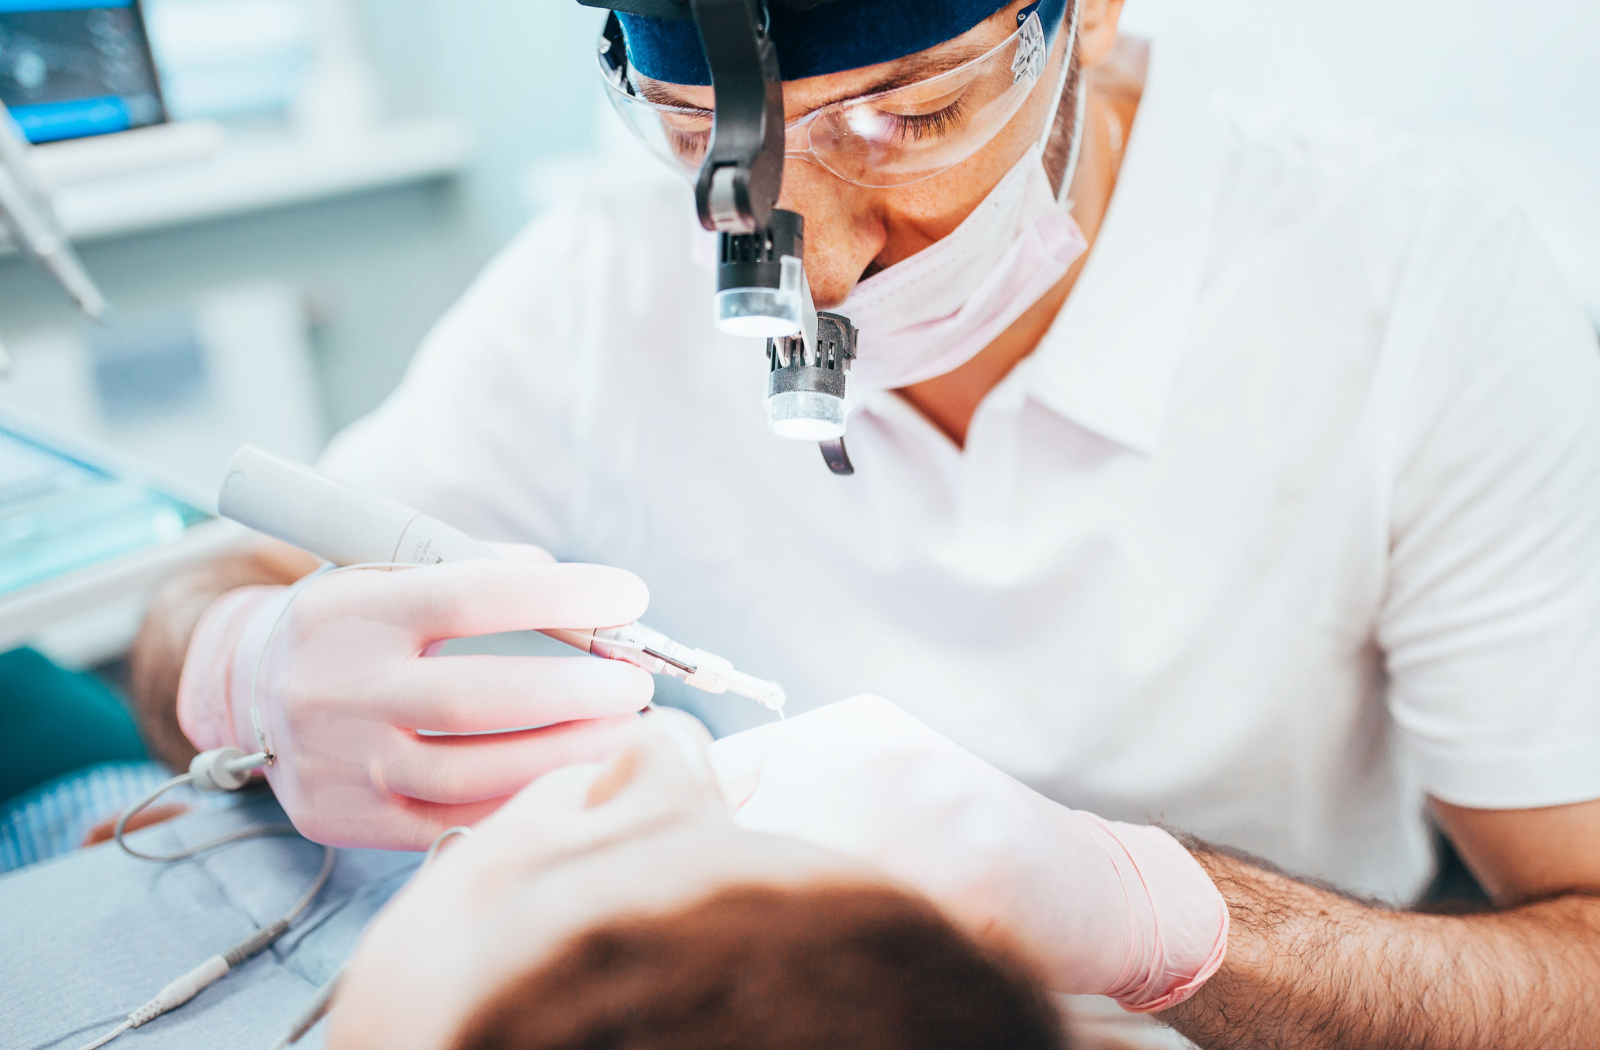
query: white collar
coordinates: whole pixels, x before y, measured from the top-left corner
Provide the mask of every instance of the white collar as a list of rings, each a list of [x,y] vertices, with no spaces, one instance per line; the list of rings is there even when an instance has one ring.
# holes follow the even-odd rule
[[[1152,46],[1146,83],[1113,196],[1092,251],[1068,300],[1036,350],[1013,375],[1026,394],[1056,412],[1123,445],[1149,455],[1156,448],[1202,280],[1222,168],[1221,123],[1210,103],[1211,93],[1201,74],[1183,55]]]

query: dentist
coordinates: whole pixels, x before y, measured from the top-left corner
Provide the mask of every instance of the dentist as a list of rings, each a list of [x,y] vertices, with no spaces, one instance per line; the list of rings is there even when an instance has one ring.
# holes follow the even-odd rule
[[[927,893],[973,930],[1025,946],[1061,991],[1106,994],[1210,1047],[1579,1047],[1600,1025],[1600,511],[1600,358],[1592,331],[1518,213],[1409,142],[1219,101],[1178,55],[1117,38],[1120,0],[834,0],[772,15],[791,126],[783,205],[806,216],[806,263],[818,304],[848,314],[862,331],[848,480],[765,429],[761,348],[713,329],[708,245],[683,182],[623,164],[530,227],[437,327],[390,401],[335,440],[323,467],[509,547],[519,561],[316,580],[266,646],[289,585],[315,567],[296,553],[266,546],[173,582],[153,608],[133,664],[143,729],[168,760],[250,738],[249,695],[274,724],[273,786],[299,828],[324,842],[417,849],[446,827],[479,819],[547,769],[610,755],[652,688],[642,671],[597,661],[428,655],[442,639],[510,630],[626,624],[656,595],[651,624],[785,683],[797,710],[867,691],[875,695],[721,741],[712,753],[747,826],[805,837],[861,857]],[[711,96],[692,26],[622,13],[631,71],[618,111],[668,166],[695,162]],[[1434,870],[1432,826],[1443,832],[1489,894],[1481,913],[1444,916],[1411,911]]]

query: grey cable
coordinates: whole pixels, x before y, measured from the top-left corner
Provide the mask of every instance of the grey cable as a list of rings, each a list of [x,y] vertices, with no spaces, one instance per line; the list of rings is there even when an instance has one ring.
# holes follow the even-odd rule
[[[211,957],[161,990],[157,995],[134,1011],[114,1029],[80,1050],[98,1050],[132,1029],[138,1028],[186,1003],[201,991],[276,943],[305,912],[330,881],[337,855],[335,848],[323,846],[323,861],[315,879],[282,917],[222,953]],[[295,836],[299,833],[291,825],[276,825],[240,830],[173,854],[149,854],[134,849],[125,840],[127,822],[168,791],[194,781],[194,774],[186,773],[166,782],[122,813],[115,827],[114,837],[118,846],[131,856],[152,862],[165,863],[192,858],[201,853],[226,845],[254,838]]]
[[[125,1020],[114,1029],[99,1039],[85,1046],[80,1050],[98,1050],[133,1028],[130,1020]]]
[[[193,774],[185,773],[164,783],[120,815],[114,829],[114,841],[126,854],[142,860],[160,863],[168,863],[191,858],[199,854],[231,843],[259,837],[295,837],[300,833],[290,824],[278,824],[240,830],[199,845],[171,854],[159,854],[145,853],[130,846],[125,839],[127,823],[169,791],[193,782]]]

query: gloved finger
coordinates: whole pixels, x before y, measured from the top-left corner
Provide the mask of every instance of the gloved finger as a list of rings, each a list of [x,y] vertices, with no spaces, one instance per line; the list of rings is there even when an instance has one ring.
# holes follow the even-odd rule
[[[770,736],[758,731],[750,731],[723,738],[713,743],[708,750],[709,761],[729,810],[735,812],[742,808],[758,790],[766,757],[763,746]]]
[[[557,560],[554,555],[540,547],[530,544],[491,542],[484,544],[507,560],[527,563],[544,564],[554,564]]]
[[[602,764],[569,766],[541,777],[519,793],[500,810],[485,829],[493,828],[496,840],[514,842],[513,850],[526,861],[584,852],[602,843],[637,837],[668,826],[692,822],[729,822],[703,753],[709,734],[688,715],[655,711],[636,722],[616,754]]]
[[[484,544],[506,560],[534,564],[555,564],[557,560],[554,555],[540,547],[528,544],[493,542]],[[429,646],[424,652],[425,656],[435,656],[438,650],[453,639],[440,639]]]
[[[460,805],[512,795],[547,772],[570,765],[603,761],[624,747],[638,718],[627,716],[581,721],[515,733],[464,737],[418,737],[405,734],[371,763],[370,772],[374,786],[390,794],[424,802]]]
[[[501,808],[507,800],[503,798],[458,805],[419,801],[395,796],[382,796],[365,789],[352,786],[345,788],[341,806],[285,806],[286,812],[299,833],[314,842],[339,848],[424,851],[443,831],[453,827],[475,825]]]
[[[514,807],[539,807],[547,811],[574,813],[587,807],[591,788],[596,779],[617,759],[614,755],[606,764],[588,763],[563,767],[544,775],[514,796],[501,812],[508,812]]]
[[[356,710],[370,718],[403,728],[450,733],[490,732],[636,713],[647,706],[654,692],[654,678],[646,671],[622,662],[585,657],[522,657],[466,655],[417,659],[392,674],[375,677],[365,688]]]
[[[504,806],[510,797],[501,797],[472,803],[456,805],[427,802],[410,799],[395,799],[396,820],[381,844],[374,844],[370,847],[391,850],[406,850],[420,852],[428,849],[439,836],[449,829],[459,827],[476,827]]]
[[[586,803],[590,807],[603,805],[641,782],[648,782],[648,789],[658,796],[681,789],[693,794],[706,795],[715,790],[716,784],[706,752],[712,738],[703,724],[685,712],[664,708],[652,711],[644,717],[628,745],[607,764],[590,786]]]
[[[649,594],[644,582],[630,572],[605,566],[481,560],[456,562],[403,571],[347,573],[319,580],[298,598],[296,614],[323,621],[345,617],[393,624],[414,634],[422,646],[443,639],[549,628],[579,629],[618,626],[638,620],[648,606]]]
[[[674,744],[692,776],[704,783],[714,783],[714,773],[710,766],[708,750],[714,739],[706,725],[696,717],[681,709],[662,707],[649,711],[643,723],[647,735],[664,737]]]

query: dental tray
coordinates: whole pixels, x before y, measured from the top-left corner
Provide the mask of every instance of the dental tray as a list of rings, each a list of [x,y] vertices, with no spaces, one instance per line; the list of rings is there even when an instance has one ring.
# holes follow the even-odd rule
[[[88,568],[149,549],[178,543],[195,526],[210,519],[209,514],[134,468],[120,469],[90,452],[79,452],[8,416],[0,416],[0,598]]]

